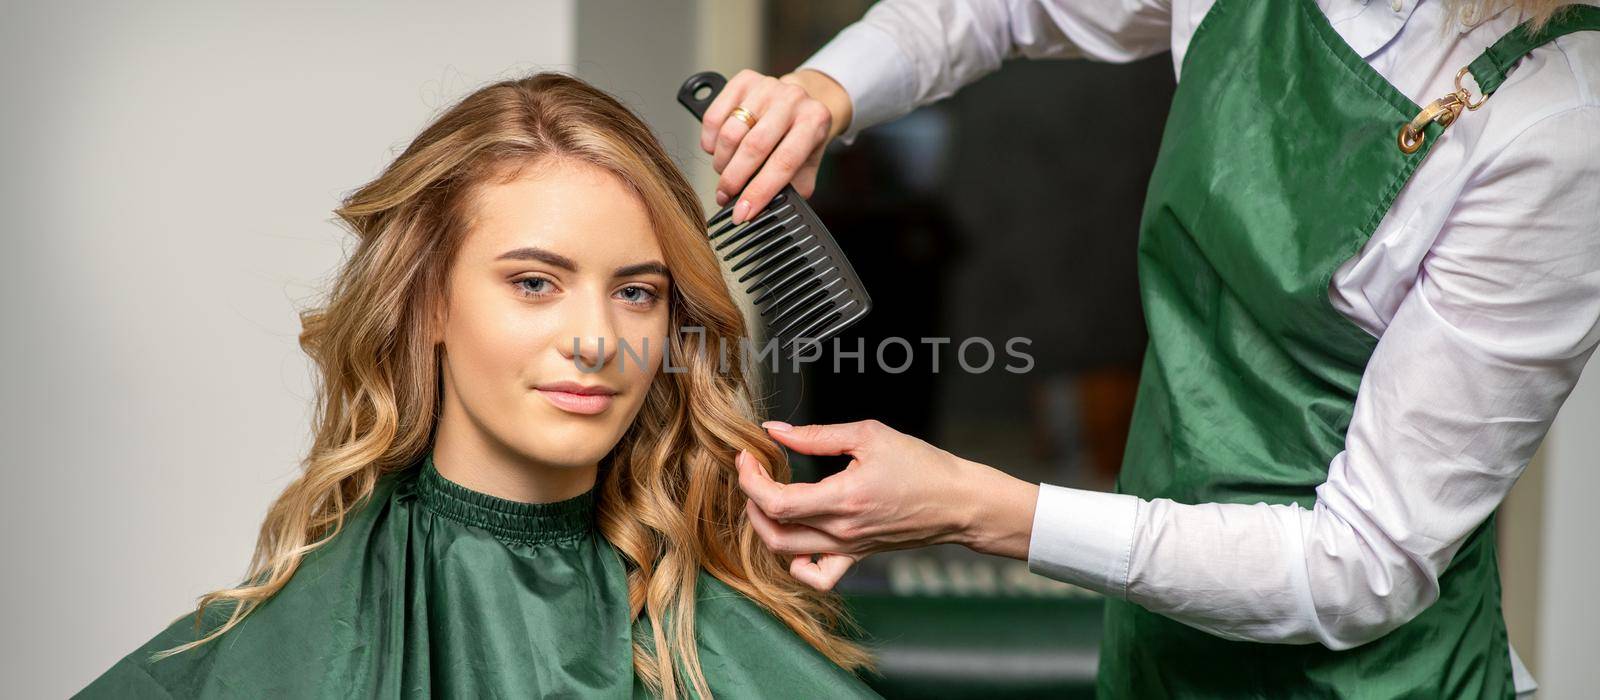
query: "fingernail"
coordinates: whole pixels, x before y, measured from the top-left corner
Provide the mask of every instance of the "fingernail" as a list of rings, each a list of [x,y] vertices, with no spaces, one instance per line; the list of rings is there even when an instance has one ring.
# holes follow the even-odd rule
[[[727,194],[719,190],[715,195],[715,200],[718,206],[725,206],[729,198]]]
[[[747,213],[751,207],[748,200],[741,200],[734,209],[733,219],[737,222],[743,222]]]
[[[762,423],[762,427],[771,430],[779,432],[787,432],[793,430],[793,426],[787,423],[779,421],[769,421]]]

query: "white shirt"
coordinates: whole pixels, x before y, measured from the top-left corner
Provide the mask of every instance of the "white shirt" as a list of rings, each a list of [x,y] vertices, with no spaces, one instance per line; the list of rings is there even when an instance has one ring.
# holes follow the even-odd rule
[[[1440,138],[1362,250],[1336,270],[1329,292],[1333,307],[1379,340],[1362,378],[1344,450],[1333,458],[1312,510],[1293,505],[1186,504],[1042,485],[1034,519],[1029,561],[1032,571],[1127,600],[1223,638],[1282,643],[1318,643],[1341,650],[1370,641],[1409,621],[1437,599],[1439,576],[1468,535],[1501,503],[1537,448],[1600,338],[1600,31],[1569,34],[1531,52],[1481,109],[1466,113]],[[941,98],[1016,57],[1129,61],[1170,49],[1177,70],[1198,23],[1214,2],[1206,0],[884,0],[804,64],[836,79],[852,98],[854,119],[847,136]],[[1523,18],[1505,10],[1487,18],[1453,17],[1438,0],[1317,0],[1338,33],[1374,68],[1419,105],[1451,92],[1456,73]],[[1519,693],[1534,688],[1533,680],[1512,653]]]

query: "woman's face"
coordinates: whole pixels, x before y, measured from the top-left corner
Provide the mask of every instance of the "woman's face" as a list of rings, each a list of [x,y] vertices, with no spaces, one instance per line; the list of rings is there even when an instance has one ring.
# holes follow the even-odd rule
[[[489,456],[525,461],[537,468],[579,469],[594,466],[616,444],[639,410],[656,373],[668,328],[670,279],[643,201],[611,173],[579,161],[552,158],[528,168],[511,183],[486,183],[479,187],[475,213],[448,274],[449,300],[443,325],[445,422],[451,422],[452,407],[468,427],[441,424]],[[617,352],[622,342],[633,352]]]

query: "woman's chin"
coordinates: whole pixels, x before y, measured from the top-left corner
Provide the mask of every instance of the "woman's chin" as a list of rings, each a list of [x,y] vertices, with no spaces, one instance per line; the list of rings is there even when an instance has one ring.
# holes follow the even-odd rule
[[[543,416],[529,424],[537,427],[519,432],[515,439],[526,446],[525,451],[539,462],[560,468],[578,468],[592,466],[609,453],[621,436],[621,427],[610,420],[579,419],[571,416]]]

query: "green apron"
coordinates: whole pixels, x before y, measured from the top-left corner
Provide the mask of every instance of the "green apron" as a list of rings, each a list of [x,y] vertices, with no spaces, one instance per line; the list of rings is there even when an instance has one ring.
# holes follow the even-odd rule
[[[642,698],[653,696],[633,673],[633,635],[649,640],[648,620],[631,620],[623,560],[595,528],[595,491],[557,503],[533,504],[506,500],[447,481],[434,467],[429,456],[405,471],[381,477],[370,502],[348,517],[338,536],[309,555],[283,589],[217,640],[160,661],[149,661],[149,653],[198,639],[192,616],[184,616],[112,667],[75,697],[88,698]],[[875,698],[879,695],[807,644],[774,615],[704,571],[699,579],[696,626],[702,669],[714,696],[727,698]],[[227,617],[225,606],[208,608],[205,630],[213,629]]]
[[[1333,272],[1361,249],[1408,180],[1460,108],[1442,111],[1422,128],[1420,145],[1400,131],[1422,112],[1345,43],[1312,0],[1221,0],[1206,14],[1189,47],[1143,210],[1139,247],[1141,297],[1150,335],[1118,492],[1185,503],[1297,504],[1310,509],[1332,459],[1342,450],[1363,370],[1378,341],[1331,307],[1328,291]],[[1102,697],[1508,697],[1513,693],[1491,517],[1473,531],[1442,575],[1440,600],[1409,622],[1375,641],[1341,652],[1318,646],[1227,641],[1122,600],[1108,600],[1099,676]],[[1481,90],[1493,93],[1518,58],[1557,35],[1600,27],[1600,8],[1581,7],[1534,35],[1514,29],[1470,65]]]

